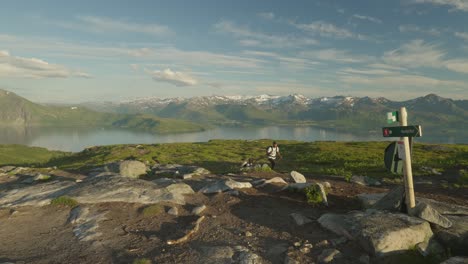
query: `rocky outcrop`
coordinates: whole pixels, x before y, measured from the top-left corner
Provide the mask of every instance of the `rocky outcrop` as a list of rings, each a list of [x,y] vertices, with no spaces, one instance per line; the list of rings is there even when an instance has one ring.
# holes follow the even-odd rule
[[[209,185],[202,188],[199,192],[207,194],[218,193],[230,190],[237,189],[247,188],[251,188],[253,187],[251,183],[249,182],[238,182],[231,179],[227,179],[229,180],[221,180]]]
[[[326,214],[321,216],[318,220],[321,226],[336,234],[345,236],[350,239],[355,240],[369,253],[376,256],[380,256],[405,250],[415,246],[420,243],[429,240],[433,235],[430,226],[426,221],[399,213],[392,213],[376,211],[374,212],[351,212],[347,214]]]

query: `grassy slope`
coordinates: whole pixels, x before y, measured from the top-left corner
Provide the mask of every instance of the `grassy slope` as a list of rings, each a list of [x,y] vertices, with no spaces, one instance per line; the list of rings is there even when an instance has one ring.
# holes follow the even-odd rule
[[[266,163],[265,148],[270,144],[270,140],[247,141],[239,140],[214,140],[203,143],[181,143],[146,145],[122,145],[95,147],[82,152],[69,155],[63,155],[49,154],[49,157],[57,157],[45,166],[58,166],[64,169],[77,170],[84,170],[117,160],[132,158],[153,163],[153,157],[162,163],[174,163],[199,165],[218,173],[237,172],[240,162],[251,157],[262,163]],[[383,152],[389,142],[313,142],[279,141],[284,158],[279,162],[278,170],[284,172],[295,170],[309,174],[322,174],[341,175],[345,172],[376,177],[395,177],[386,171],[383,164]],[[416,144],[414,148],[413,165],[415,175],[422,174],[421,167],[426,166],[442,170],[446,170],[468,168],[468,145],[444,145],[440,148],[434,148],[429,144]],[[8,156],[21,157],[12,150],[9,155],[3,155],[0,164],[11,163],[17,159],[9,160]],[[25,147],[17,146],[19,152],[26,152]],[[36,162],[42,162],[48,158],[39,155],[40,159]]]
[[[29,147],[21,145],[0,145],[0,165],[9,165],[13,164],[28,165],[42,164],[47,162],[52,159],[61,158],[68,155],[70,154],[68,153],[57,151],[51,151],[44,148],[34,147]]]

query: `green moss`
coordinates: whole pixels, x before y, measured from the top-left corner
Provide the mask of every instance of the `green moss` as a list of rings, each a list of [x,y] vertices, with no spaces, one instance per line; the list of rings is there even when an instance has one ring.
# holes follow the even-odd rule
[[[132,263],[133,264],[150,264],[153,262],[149,259],[143,258],[137,258],[139,259],[135,259]]]
[[[313,185],[306,187],[303,191],[305,194],[307,203],[316,205],[321,203],[323,202],[323,198],[321,194],[320,187],[317,185]]]
[[[78,204],[79,203],[75,200],[67,196],[62,196],[55,198],[51,201],[51,205],[62,206],[66,206],[72,208],[77,206]]]
[[[150,217],[160,215],[164,213],[165,211],[165,209],[163,205],[159,204],[154,204],[156,205],[151,205],[144,208],[143,207],[142,213],[144,217]]]

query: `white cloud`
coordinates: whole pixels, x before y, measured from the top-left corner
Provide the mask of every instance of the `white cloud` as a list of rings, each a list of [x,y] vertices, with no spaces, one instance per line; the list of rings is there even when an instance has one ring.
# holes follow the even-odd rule
[[[264,19],[269,20],[273,20],[275,18],[275,14],[272,12],[260,12],[262,13],[258,13],[258,16]]]
[[[279,35],[267,34],[250,30],[249,28],[239,26],[229,21],[224,20],[214,25],[215,29],[223,33],[228,34],[234,37],[239,39],[239,43],[244,46],[257,46],[273,48],[298,47],[314,45],[318,44],[318,41],[312,38],[300,37],[289,35]]]
[[[294,25],[298,28],[305,31],[323,36],[331,37],[346,38],[351,38],[355,36],[352,32],[346,29],[342,28],[340,28],[332,24],[324,22],[325,21],[315,21],[315,22],[308,24],[292,24]]]
[[[461,73],[467,73],[468,75],[468,59],[452,59],[454,60],[449,60],[445,61],[445,67],[450,70]]]
[[[300,52],[300,56],[325,61],[330,61],[344,63],[360,63],[370,61],[374,59],[370,56],[362,55],[354,55],[349,53],[348,51],[335,49],[325,49],[321,50],[313,51]]]
[[[383,60],[387,63],[393,65],[403,66],[411,68],[426,67],[434,67],[438,68],[443,66],[443,58],[446,53],[438,49],[438,46],[425,43],[423,40],[415,40],[403,45],[398,49],[390,51],[384,53]]]
[[[430,4],[442,6],[449,6],[453,8],[451,11],[459,10],[460,11],[468,12],[468,1],[464,0],[413,0],[410,2],[414,3],[425,4]]]
[[[408,87],[438,87],[442,86],[447,87],[466,87],[466,83],[458,81],[453,81],[441,80],[433,78],[417,75],[407,75],[401,74],[403,75],[379,76],[380,77],[364,76],[354,75],[350,76],[346,76],[341,77],[341,81],[345,83],[349,83],[365,85],[378,86]]]
[[[371,75],[393,75],[398,73],[393,71],[381,69],[365,69],[361,70],[352,68],[347,68],[342,71],[344,73],[354,74]]]
[[[399,31],[403,33],[412,33],[417,32],[434,36],[439,36],[441,33],[441,31],[435,28],[425,29],[422,28],[418,26],[410,24],[406,25],[400,25],[399,27]]]
[[[380,19],[369,16],[359,15],[360,14],[355,14],[354,13],[353,18],[357,18],[358,19],[370,21],[372,22],[381,24],[382,23],[382,19],[381,21]]]
[[[454,35],[459,38],[464,39],[462,40],[468,41],[468,33],[466,32],[455,32]]]
[[[140,67],[138,64],[130,64],[130,68],[134,71],[136,72],[139,71]]]
[[[30,78],[60,78],[77,77],[88,78],[92,77],[88,74],[83,72],[69,70],[64,66],[55,64],[51,64],[43,60],[35,58],[26,58],[14,56],[9,53],[10,52],[0,50],[0,76],[7,77]]]
[[[198,82],[196,79],[188,74],[180,72],[174,71],[173,71],[169,68],[162,71],[154,71],[149,73],[152,75],[153,80],[161,82],[166,82],[171,83],[177,86],[192,86],[197,84]]]
[[[122,32],[126,32],[141,33],[151,35],[163,35],[167,34],[171,32],[167,26],[160,25],[156,24],[143,24],[133,23],[125,21],[121,21],[103,17],[89,16],[79,16],[78,19],[85,23],[89,26],[98,31],[103,32],[109,31]]]

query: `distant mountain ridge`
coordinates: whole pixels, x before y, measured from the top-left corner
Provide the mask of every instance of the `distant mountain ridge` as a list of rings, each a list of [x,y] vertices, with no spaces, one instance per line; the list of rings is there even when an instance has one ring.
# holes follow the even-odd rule
[[[357,133],[372,131],[378,131],[386,122],[385,113],[397,110],[404,105],[409,113],[409,123],[414,124],[422,124],[429,133],[451,136],[456,135],[468,136],[466,129],[468,125],[468,100],[456,100],[445,98],[432,94],[405,101],[393,101],[382,97],[376,98],[364,97],[342,96],[312,98],[297,94],[283,96],[271,95],[249,96],[205,96],[189,98],[164,98],[150,97],[114,103],[85,104],[95,110],[119,113],[143,113],[168,118],[174,118],[215,125],[263,125],[276,124],[313,125],[325,128],[336,129]],[[437,127],[437,131],[431,130]]]

